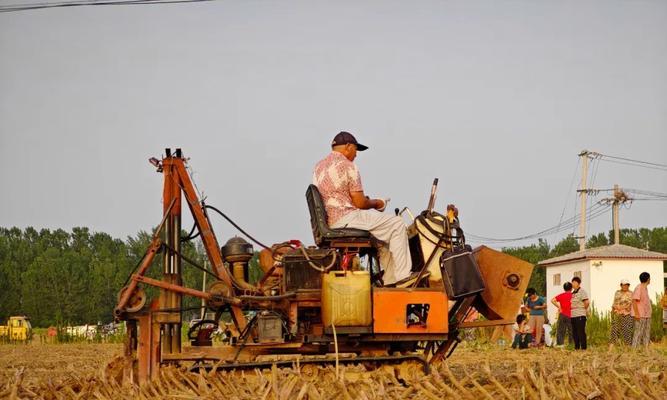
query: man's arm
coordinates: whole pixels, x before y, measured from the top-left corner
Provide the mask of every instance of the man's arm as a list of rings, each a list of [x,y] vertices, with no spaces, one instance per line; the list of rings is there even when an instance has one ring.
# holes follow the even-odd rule
[[[640,320],[639,308],[638,307],[640,300],[636,299],[633,299],[632,308],[633,306],[634,314],[634,319]]]
[[[639,308],[639,304],[641,300],[641,294],[638,290],[638,288],[634,288],[636,289],[633,291],[632,300],[632,305],[634,313],[634,319],[640,320]]]
[[[360,209],[382,209],[385,205],[384,201],[380,199],[371,199],[364,195],[364,191],[355,191],[350,193],[352,202],[354,206]]]

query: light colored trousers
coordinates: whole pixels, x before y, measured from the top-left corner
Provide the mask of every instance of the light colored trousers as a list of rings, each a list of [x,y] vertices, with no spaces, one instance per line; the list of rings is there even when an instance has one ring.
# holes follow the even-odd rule
[[[528,321],[528,325],[531,330],[535,332],[535,342],[539,347],[542,336],[542,332],[545,320],[544,315],[530,315]]]
[[[633,334],[632,347],[648,346],[650,342],[650,335],[651,317],[647,318],[641,318],[634,321],[634,330]]]
[[[379,251],[380,264],[385,272],[383,279],[385,284],[392,284],[410,276],[411,272],[411,259],[408,241],[406,226],[402,219],[397,216],[393,216],[374,210],[362,210],[358,209],[348,213],[332,225],[331,228],[355,228],[370,231],[373,236],[389,245],[389,249],[383,246]]]

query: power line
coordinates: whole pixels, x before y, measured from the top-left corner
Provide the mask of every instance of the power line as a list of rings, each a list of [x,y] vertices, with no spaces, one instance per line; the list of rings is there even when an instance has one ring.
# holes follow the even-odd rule
[[[633,198],[632,201],[667,201],[667,198]]]
[[[590,154],[599,159],[603,161],[617,164],[624,165],[639,167],[663,171],[667,171],[667,164],[663,164],[650,162],[639,160],[623,157],[613,156],[595,152],[591,152]]]
[[[520,237],[512,238],[491,238],[468,233],[465,235],[469,238],[481,241],[498,243],[509,242],[514,242],[546,236],[565,231],[578,224],[578,220],[581,214],[577,214],[567,220],[563,223],[536,233]],[[597,203],[588,210],[589,214],[586,219],[588,221],[592,220],[606,213],[610,209],[609,205]]]
[[[78,0],[78,1],[35,3],[17,4],[2,6],[0,6],[0,13],[9,12],[16,12],[41,9],[69,7],[117,5],[148,5],[165,4],[188,3],[207,2],[216,0],[110,0],[94,1]]]
[[[637,194],[650,196],[654,197],[667,198],[667,193],[664,193],[651,191],[639,189],[623,189],[627,192],[630,192],[634,194]]]
[[[600,154],[600,156],[608,158],[620,160],[635,163],[650,165],[662,168],[667,168],[667,164],[662,164],[649,162],[640,160],[636,160],[622,157]]]

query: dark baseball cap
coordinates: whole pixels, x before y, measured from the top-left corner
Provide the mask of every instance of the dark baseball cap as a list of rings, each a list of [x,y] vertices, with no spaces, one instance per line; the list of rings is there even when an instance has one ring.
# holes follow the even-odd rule
[[[334,146],[346,144],[355,144],[358,151],[363,151],[368,149],[368,147],[357,142],[356,138],[349,132],[342,131],[336,135],[333,140],[331,145]]]

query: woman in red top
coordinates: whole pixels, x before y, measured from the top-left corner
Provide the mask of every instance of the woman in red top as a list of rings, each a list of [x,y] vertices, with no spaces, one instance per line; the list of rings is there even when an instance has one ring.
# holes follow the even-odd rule
[[[569,343],[573,342],[572,336],[571,313],[572,284],[570,282],[566,282],[563,286],[564,292],[554,297],[551,301],[558,309],[559,313],[557,324],[557,330],[556,334],[557,338],[557,346],[563,346],[564,344],[565,335],[567,334]]]

